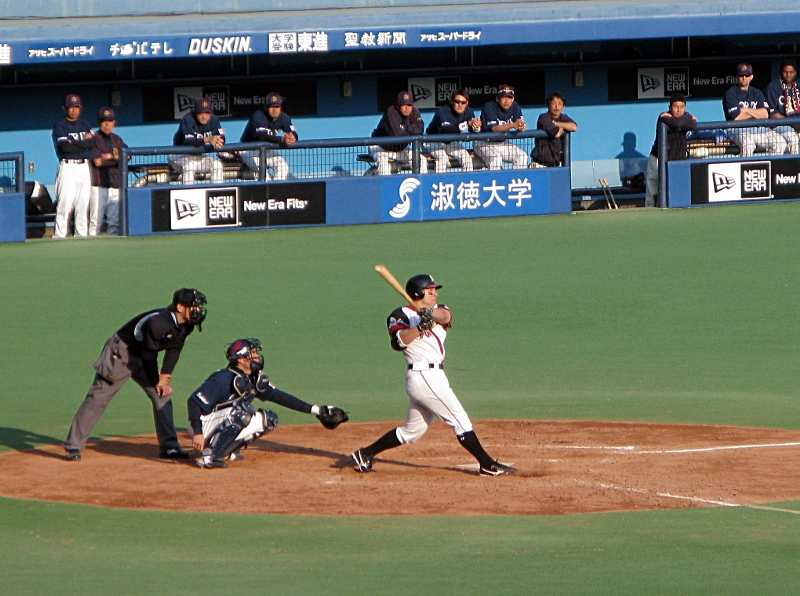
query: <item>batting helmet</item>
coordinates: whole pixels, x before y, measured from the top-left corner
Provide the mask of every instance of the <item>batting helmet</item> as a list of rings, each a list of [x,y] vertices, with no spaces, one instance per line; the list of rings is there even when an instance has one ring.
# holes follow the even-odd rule
[[[253,371],[258,372],[263,369],[263,358],[261,355],[262,344],[257,338],[245,338],[238,339],[229,345],[225,350],[225,354],[230,364],[235,364],[239,359],[246,358],[250,360]],[[257,352],[255,358],[253,352]]]
[[[408,280],[405,287],[406,291],[413,300],[418,300],[424,297],[426,288],[432,287],[438,289],[443,286],[436,284],[434,278],[428,274],[420,274],[415,276],[414,276]]]

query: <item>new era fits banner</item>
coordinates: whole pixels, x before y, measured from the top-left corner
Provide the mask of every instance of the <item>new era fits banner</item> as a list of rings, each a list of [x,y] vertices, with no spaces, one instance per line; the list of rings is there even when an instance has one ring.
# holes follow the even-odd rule
[[[199,231],[229,228],[253,228],[273,226],[326,224],[326,188],[324,182],[307,183],[286,183],[247,185],[218,188],[192,188],[156,190],[152,194],[152,228],[154,232],[163,232],[195,230]]]

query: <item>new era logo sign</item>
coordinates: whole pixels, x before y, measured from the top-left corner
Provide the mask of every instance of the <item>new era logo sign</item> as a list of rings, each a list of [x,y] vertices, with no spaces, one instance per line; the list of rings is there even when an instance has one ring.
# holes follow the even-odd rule
[[[176,94],[176,98],[178,106],[178,110],[181,111],[193,109],[195,101],[195,98],[193,97],[178,93]]]
[[[716,194],[724,190],[731,189],[736,186],[736,182],[733,178],[717,172],[712,172],[712,179],[713,189]]]
[[[200,212],[200,207],[196,204],[192,202],[184,200],[178,199],[175,202],[175,204],[178,220],[182,220],[182,219],[196,215]]]
[[[430,89],[419,85],[411,84],[411,91],[415,102],[427,99],[427,98],[431,97],[432,93]]]
[[[640,77],[640,83],[642,91],[647,91],[657,89],[661,86],[661,82],[656,78],[643,74]]]
[[[727,162],[710,164],[707,167],[707,202],[717,202],[772,199],[771,189],[770,162]],[[693,197],[693,202],[701,202],[696,201]]]

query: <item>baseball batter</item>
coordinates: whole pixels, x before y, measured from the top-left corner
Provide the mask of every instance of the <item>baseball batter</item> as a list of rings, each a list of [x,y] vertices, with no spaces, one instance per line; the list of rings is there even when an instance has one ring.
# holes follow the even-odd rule
[[[410,400],[405,425],[388,432],[372,444],[357,450],[351,455],[357,472],[372,472],[374,457],[385,450],[418,441],[437,416],[452,428],[460,443],[479,462],[479,474],[483,476],[496,476],[515,473],[515,469],[500,463],[487,454],[474,431],[470,419],[451,387],[444,371],[445,350],[444,346],[448,330],[452,323],[452,313],[448,307],[438,304],[438,291],[441,287],[428,273],[411,277],[406,284],[406,291],[413,301],[415,306],[404,306],[393,311],[388,318],[387,323],[392,348],[402,353],[407,365],[405,388]]]
[[[96,145],[92,150],[92,183],[89,206],[89,236],[100,234],[104,219],[107,221],[107,233],[111,235],[119,235],[119,194],[121,181],[119,168],[120,150],[127,146],[121,138],[113,132],[116,124],[116,118],[113,109],[105,106],[98,111],[99,130],[96,136]]]
[[[277,92],[269,92],[265,99],[265,106],[252,114],[242,135],[240,141],[244,143],[253,142],[267,142],[277,144],[285,147],[296,142],[299,137],[290,117],[282,110],[283,99]],[[288,162],[276,151],[267,149],[265,153],[265,167],[273,170],[275,180],[284,180],[288,178],[289,170]],[[258,151],[241,152],[241,159],[254,173],[259,171],[260,160]],[[270,174],[266,173],[265,179],[270,179]]]
[[[723,108],[726,120],[733,121],[743,121],[753,119],[767,119],[769,115],[767,102],[762,92],[751,85],[754,76],[752,66],[747,63],[742,63],[737,66],[737,79],[738,83],[727,90],[723,98]],[[740,148],[740,156],[745,157],[751,156],[757,151],[781,155],[786,150],[786,140],[777,133],[766,127],[755,127],[728,129],[728,135]]]
[[[525,130],[527,126],[523,116],[521,108],[515,100],[515,89],[508,84],[501,84],[498,89],[495,101],[489,102],[484,105],[481,116],[483,132],[508,132],[514,130],[521,132]],[[513,169],[525,169],[528,164],[528,156],[521,148],[507,140],[492,141],[482,140],[474,143],[474,151],[487,165],[490,170],[500,170],[504,162],[511,163]]]
[[[173,142],[174,146],[188,146],[201,147],[208,152],[221,149],[225,143],[225,133],[217,117],[213,112],[211,102],[205,98],[196,100],[194,109],[184,116],[174,136]],[[196,182],[196,172],[210,173],[212,183],[222,183],[224,179],[224,169],[222,163],[213,155],[198,155],[182,154],[171,156],[168,161],[173,169],[182,173],[182,182],[186,184],[192,184]]]
[[[88,236],[88,212],[91,184],[91,175],[89,167],[90,151],[95,145],[95,139],[89,124],[80,118],[82,110],[81,96],[70,94],[64,98],[63,109],[66,114],[64,119],[57,122],[53,127],[52,136],[59,163],[55,186],[57,201],[54,234],[54,238],[65,238],[69,232],[70,222],[74,214],[74,236]]]
[[[202,468],[227,468],[226,459],[232,461],[243,459],[240,449],[278,426],[278,416],[273,411],[253,408],[252,402],[255,398],[276,403],[294,410],[315,415],[326,428],[333,429],[349,419],[347,414],[338,407],[312,405],[275,387],[263,371],[264,361],[261,351],[262,345],[257,338],[235,340],[224,350],[229,366],[213,373],[188,399],[189,431],[195,449],[202,453],[196,464]]]
[[[94,366],[96,373],[91,387],[74,418],[64,446],[67,460],[78,461],[92,430],[113,398],[131,377],[145,392],[151,401],[160,451],[159,456],[166,459],[188,459],[188,454],[179,446],[173,418],[171,378],[186,339],[197,326],[199,332],[208,311],[203,307],[207,302],[205,295],[195,289],[183,288],[174,293],[172,303],[169,307],[144,312],[131,319],[108,340]],[[159,373],[157,357],[160,351],[165,352]]]

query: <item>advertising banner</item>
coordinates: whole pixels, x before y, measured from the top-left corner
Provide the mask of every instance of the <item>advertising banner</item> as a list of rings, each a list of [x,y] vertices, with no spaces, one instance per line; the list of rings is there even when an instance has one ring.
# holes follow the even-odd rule
[[[740,161],[705,163],[696,163],[691,165],[691,204],[701,204],[736,201],[779,200],[793,200],[800,199],[800,159],[793,157],[759,161]]]
[[[470,175],[456,174],[387,177],[382,182],[382,221],[388,222],[455,219],[543,214],[550,212],[550,169],[516,171],[474,172]]]
[[[160,189],[152,191],[152,232],[189,231],[207,231],[226,228],[250,228],[280,226],[326,224],[326,195],[324,182],[304,183],[269,184],[235,186],[220,188],[205,188],[201,187],[174,189]]]

